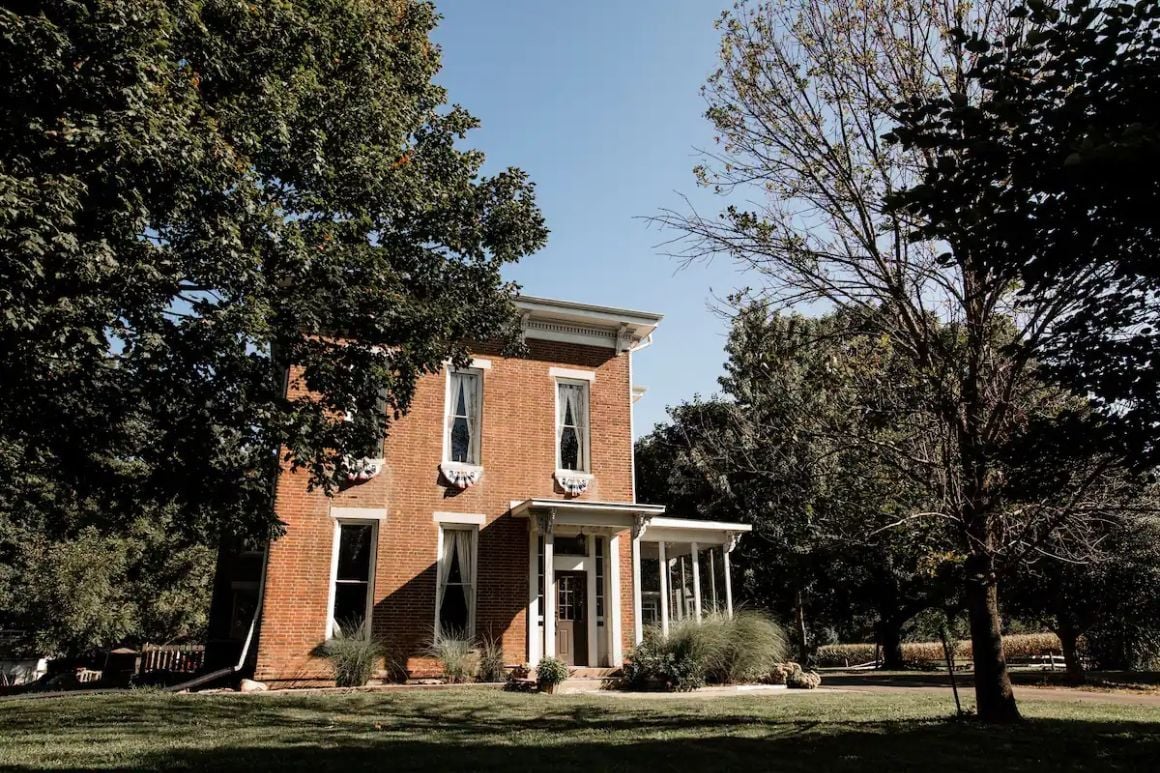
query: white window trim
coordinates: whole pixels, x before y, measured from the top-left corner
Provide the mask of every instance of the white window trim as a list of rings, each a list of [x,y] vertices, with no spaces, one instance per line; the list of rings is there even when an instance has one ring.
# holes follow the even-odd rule
[[[481,527],[485,524],[486,518],[485,514],[471,513],[434,512],[433,517],[433,521],[440,524],[450,524],[469,525]]]
[[[596,375],[595,371],[556,367],[549,367],[549,376],[558,379],[568,379],[580,381],[594,382],[596,379]]]
[[[460,469],[475,473],[472,477],[477,480],[483,469],[482,458],[484,411],[485,371],[491,368],[490,360],[473,360],[470,368],[456,369],[448,363],[445,368],[445,388],[442,433],[441,465],[451,469]],[[478,424],[473,435],[473,442],[476,446],[477,464],[450,461],[450,438],[451,424],[450,419],[453,409],[451,392],[452,374],[457,372],[475,373],[478,377],[479,388],[477,412]]]
[[[324,634],[324,639],[332,638],[335,632],[334,609],[338,559],[342,525],[370,525],[372,529],[372,543],[368,571],[368,587],[365,618],[366,624],[373,625],[373,617],[375,578],[377,566],[377,550],[380,533],[379,524],[385,521],[385,512],[383,521],[376,517],[335,517],[333,530],[331,564],[329,575],[328,600]],[[340,510],[345,508],[334,508]]]
[[[336,519],[350,521],[360,520],[377,521],[384,524],[388,519],[387,508],[369,508],[347,507],[338,507],[332,506],[330,509],[330,516]]]
[[[556,477],[592,477],[591,438],[591,410],[592,406],[591,385],[590,381],[559,376],[554,378],[554,391],[555,395],[553,413],[555,428],[555,459]],[[587,469],[577,470],[568,470],[563,468],[560,452],[560,446],[563,426],[560,419],[559,406],[560,384],[569,384],[584,386],[587,399],[583,437],[583,454]]]
[[[444,535],[446,530],[460,530],[473,532],[472,547],[472,566],[473,576],[470,583],[471,595],[469,606],[469,616],[466,634],[469,640],[474,640],[477,614],[477,599],[479,568],[478,562],[479,544],[479,525],[472,523],[467,523],[453,518],[471,517],[476,514],[435,513],[435,518],[438,528],[436,559],[436,583],[438,584],[444,552]],[[436,638],[440,637],[440,616],[439,591],[437,586],[435,593],[436,602],[435,606],[433,630]]]

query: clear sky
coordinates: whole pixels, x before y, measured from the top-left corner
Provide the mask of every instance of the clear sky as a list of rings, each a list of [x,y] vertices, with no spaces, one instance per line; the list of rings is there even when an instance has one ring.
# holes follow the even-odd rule
[[[537,197],[551,231],[548,247],[508,271],[528,294],[660,312],[666,315],[651,347],[634,356],[634,382],[650,390],[636,406],[635,431],[639,437],[665,418],[665,406],[715,391],[723,360],[725,324],[709,310],[712,293],[725,294],[744,280],[725,263],[681,269],[657,246],[671,235],[639,219],[656,214],[661,207],[683,207],[681,194],[688,195],[703,212],[719,205],[708,192],[697,189],[692,174],[697,148],[712,145],[713,133],[698,89],[715,66],[719,37],[712,24],[728,0],[591,0],[579,4],[561,0],[435,0],[444,18],[434,37],[442,47],[444,68],[438,81],[449,90],[449,99],[465,107],[483,123],[467,143],[486,152],[490,172],[511,165],[525,169],[537,185]]]

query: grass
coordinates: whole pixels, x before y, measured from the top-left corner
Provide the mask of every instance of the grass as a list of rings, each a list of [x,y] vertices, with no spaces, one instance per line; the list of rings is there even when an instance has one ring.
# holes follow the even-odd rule
[[[924,691],[903,694],[813,693],[806,695],[779,693],[720,699],[647,699],[613,696],[552,696],[463,688],[428,692],[232,695],[174,695],[156,692],[0,701],[0,768],[7,770],[182,769],[347,771],[364,768],[399,770],[550,768],[563,771],[652,768],[693,770],[769,769],[809,771],[895,769],[1044,771],[1061,768],[1148,769],[1160,754],[1160,709],[1142,706],[1022,700],[1027,721],[1015,727],[990,728],[948,719],[948,697]]]

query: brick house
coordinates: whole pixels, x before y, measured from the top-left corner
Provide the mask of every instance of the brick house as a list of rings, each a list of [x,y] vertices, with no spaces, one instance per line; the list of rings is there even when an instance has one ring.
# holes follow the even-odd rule
[[[381,458],[364,460],[359,478],[333,498],[307,489],[307,474],[284,469],[277,482],[276,509],[287,530],[263,554],[223,555],[215,587],[210,637],[219,652],[251,661],[256,678],[280,687],[331,679],[316,649],[342,623],[369,623],[374,636],[383,642],[392,671],[428,675],[437,668],[424,654],[425,645],[439,634],[499,640],[508,663],[531,662],[552,654],[577,667],[617,667],[647,626],[732,607],[728,552],[749,526],[666,517],[663,507],[635,501],[632,420],[633,403],[644,393],[632,383],[632,354],[650,344],[661,315],[522,296],[520,301],[527,354],[513,359],[482,346],[469,368],[422,377],[409,413],[393,424]]]

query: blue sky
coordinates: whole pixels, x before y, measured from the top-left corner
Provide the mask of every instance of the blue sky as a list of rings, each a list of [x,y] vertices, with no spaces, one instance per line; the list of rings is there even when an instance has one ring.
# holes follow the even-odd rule
[[[725,262],[680,270],[657,246],[671,235],[639,219],[666,207],[683,207],[681,193],[690,197],[703,212],[720,206],[709,193],[697,189],[692,174],[697,148],[711,146],[713,135],[698,89],[715,66],[719,39],[712,22],[729,3],[723,0],[593,0],[579,4],[555,0],[435,0],[444,19],[433,37],[442,46],[444,69],[438,81],[448,89],[450,100],[468,108],[483,124],[466,143],[487,153],[489,171],[512,165],[525,169],[537,185],[537,197],[552,233],[546,248],[508,271],[528,294],[655,311],[665,315],[653,346],[634,356],[634,381],[650,389],[636,407],[635,431],[639,437],[665,418],[665,406],[714,391],[723,361],[725,325],[709,308],[712,294],[723,295],[745,281]]]

